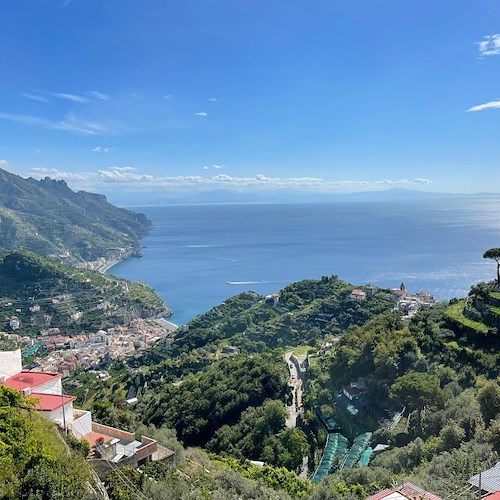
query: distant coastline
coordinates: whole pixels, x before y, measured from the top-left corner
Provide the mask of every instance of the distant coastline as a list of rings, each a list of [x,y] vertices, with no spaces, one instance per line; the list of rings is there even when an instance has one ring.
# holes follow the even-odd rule
[[[101,273],[105,274],[113,267],[119,263],[128,259],[132,257],[140,257],[139,252],[133,249],[128,249],[125,253],[110,260],[104,260],[104,262],[96,267],[95,270]]]
[[[111,270],[114,266],[133,257],[140,257],[140,253],[131,249],[122,255],[122,256],[114,258],[115,259],[105,261],[102,265],[98,266],[95,270],[103,274],[107,274]],[[173,311],[165,301],[166,309],[159,314],[153,318],[163,323],[171,330],[174,331],[178,328],[178,325],[167,320],[166,318],[170,317],[173,313]],[[146,283],[142,280],[134,280],[139,281]]]

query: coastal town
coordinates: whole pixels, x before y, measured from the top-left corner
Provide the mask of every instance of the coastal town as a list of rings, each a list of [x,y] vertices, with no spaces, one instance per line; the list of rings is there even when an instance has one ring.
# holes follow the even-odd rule
[[[68,377],[75,369],[95,368],[114,360],[132,356],[153,345],[161,339],[171,337],[178,326],[164,319],[134,319],[130,323],[92,332],[67,332],[61,327],[49,327],[42,329],[34,336],[23,335],[18,317],[13,314],[5,325],[6,331],[0,331],[0,335],[22,346],[24,359],[31,369],[59,372]],[[410,293],[402,282],[400,287],[390,289],[390,298],[394,303],[394,310],[400,312],[404,318],[408,319],[414,316],[419,309],[431,307],[436,301],[429,292]],[[373,285],[366,285],[352,290],[349,297],[356,301],[363,301],[373,296],[379,288]],[[266,300],[273,301],[275,305],[279,302],[279,294],[266,295]],[[39,306],[35,305],[30,308],[34,314],[40,312]]]
[[[123,325],[91,333],[80,333],[69,335],[57,327],[41,330],[39,335],[32,337],[26,336],[16,332],[0,332],[0,336],[15,342],[23,348],[23,356],[30,369],[35,369],[42,371],[62,373],[66,377],[73,371],[77,369],[97,367],[107,362],[131,356],[153,345],[161,339],[171,337],[177,326],[163,319],[135,319],[128,325]],[[16,325],[11,322],[10,329],[17,330]]]

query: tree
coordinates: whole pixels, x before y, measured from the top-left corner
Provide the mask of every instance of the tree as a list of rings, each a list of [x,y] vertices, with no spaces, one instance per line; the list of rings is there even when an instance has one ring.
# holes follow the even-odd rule
[[[483,254],[483,258],[486,258],[490,259],[495,260],[497,267],[497,283],[500,284],[500,248],[490,248],[492,249],[489,249]]]
[[[417,411],[417,431],[421,432],[421,413],[425,405],[438,404],[442,399],[442,391],[440,387],[439,380],[437,376],[427,373],[413,372],[409,372],[398,378],[390,388],[390,394],[392,398],[409,407],[409,408]]]
[[[478,399],[483,417],[486,424],[487,425],[500,414],[500,386],[496,382],[490,381],[482,388],[481,388],[478,394]]]
[[[495,452],[500,452],[500,419],[496,417],[496,419],[491,421],[489,427],[485,433],[485,437],[487,441],[491,444]]]

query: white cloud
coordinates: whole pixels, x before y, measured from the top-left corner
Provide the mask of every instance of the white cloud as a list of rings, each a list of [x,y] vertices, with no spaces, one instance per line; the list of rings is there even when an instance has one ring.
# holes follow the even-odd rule
[[[213,179],[211,180],[218,182],[231,182],[238,181],[239,179],[231,177],[225,174],[220,174],[211,178]]]
[[[150,175],[137,174],[130,171],[131,167],[110,167],[112,168],[100,170],[97,172],[99,177],[105,182],[122,183],[132,183],[144,185],[145,184],[150,184],[154,179],[154,177]]]
[[[204,117],[208,116],[208,113],[204,112],[197,112],[199,113],[195,113],[194,116],[197,116]]]
[[[93,147],[92,152],[103,153],[109,152],[113,150],[114,148],[98,146],[94,148]]]
[[[105,128],[99,124],[95,123],[90,123],[80,120],[70,113],[63,120],[57,121],[52,121],[41,118],[28,115],[5,113],[0,113],[0,119],[6,120],[33,126],[38,126],[42,128],[65,131],[79,135],[95,135],[101,132],[106,132]]]
[[[211,97],[207,100],[210,102],[217,102],[217,98],[213,97]]]
[[[465,111],[470,112],[482,111],[487,109],[491,109],[500,108],[500,100],[495,100],[489,102],[474,106],[473,106]]]
[[[8,164],[7,160],[0,160],[0,168],[4,168],[3,169],[7,168]]]
[[[484,37],[482,41],[478,43],[480,57],[489,56],[500,55],[500,34],[489,35]]]
[[[166,95],[162,96],[163,99],[168,100],[172,99],[173,97],[173,95],[171,94]]]
[[[56,92],[51,92],[50,95],[57,98],[65,100],[67,100],[78,103],[86,103],[90,102],[89,99],[82,96],[68,93]]]
[[[156,176],[140,173],[133,167],[116,166],[92,172],[68,172],[40,167],[33,168],[29,174],[36,178],[41,178],[47,175],[56,179],[65,179],[74,187],[90,189],[98,189],[110,184],[132,187],[136,189],[177,189],[181,190],[200,189],[205,190],[225,188],[238,190],[253,189],[263,190],[284,189],[299,189],[327,193],[354,191],[393,186],[429,185],[433,183],[430,179],[417,178],[413,179],[353,180],[334,181],[313,177],[271,177],[261,174],[251,177],[238,177],[221,174],[213,176]]]
[[[78,134],[85,135],[95,135],[107,132],[107,128],[98,123],[85,121],[80,119],[72,113],[68,113],[64,119],[56,123],[54,128],[67,131]]]
[[[111,97],[109,95],[96,91],[88,91],[87,94],[88,95],[97,99],[106,101],[110,100]]]
[[[204,165],[202,168],[205,170],[214,169],[219,170],[225,168],[225,166],[220,164],[213,164],[211,165]]]
[[[47,103],[51,101],[46,97],[42,95],[29,93],[22,93],[21,95],[29,99],[34,100],[40,102]]]

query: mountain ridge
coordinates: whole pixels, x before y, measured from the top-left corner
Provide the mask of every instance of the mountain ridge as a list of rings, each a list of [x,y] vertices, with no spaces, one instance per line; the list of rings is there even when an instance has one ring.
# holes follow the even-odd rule
[[[70,264],[79,264],[100,259],[113,260],[137,253],[140,248],[139,239],[153,227],[147,216],[111,205],[104,195],[71,190],[64,180],[57,181],[47,177],[39,181],[32,178],[25,179],[0,168],[0,241],[3,248],[10,250],[21,248],[33,251],[45,256],[55,256],[64,257]]]

